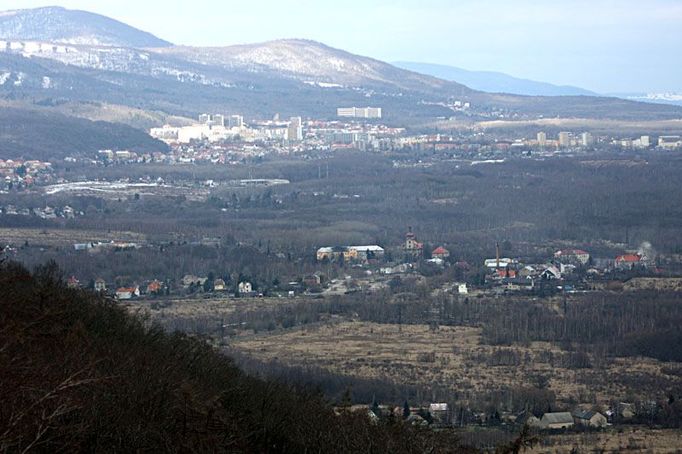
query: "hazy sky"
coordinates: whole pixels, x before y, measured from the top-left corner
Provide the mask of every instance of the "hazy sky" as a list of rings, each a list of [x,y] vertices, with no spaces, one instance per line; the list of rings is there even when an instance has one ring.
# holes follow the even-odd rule
[[[555,83],[576,85],[604,93],[623,91],[682,91],[682,0],[409,0],[326,0],[322,1],[252,0],[110,0],[106,1],[80,0],[0,0],[0,10],[57,4],[69,8],[83,9],[106,15],[151,32],[174,43],[196,45],[225,45],[283,38],[308,38],[356,53],[388,61],[404,60],[455,65],[466,69],[502,71],[517,76]]]

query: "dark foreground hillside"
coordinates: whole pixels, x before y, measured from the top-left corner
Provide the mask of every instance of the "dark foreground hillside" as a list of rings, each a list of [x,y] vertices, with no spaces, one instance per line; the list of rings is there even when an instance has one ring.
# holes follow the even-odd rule
[[[3,141],[0,150],[0,159],[37,159],[47,161],[59,160],[69,156],[86,154],[93,158],[96,152],[102,149],[129,150],[139,152],[167,152],[167,146],[144,132],[126,125],[99,121],[95,122],[89,120],[62,115],[56,113],[17,108],[1,108],[0,113],[0,135]]]
[[[48,265],[30,273],[18,264],[0,264],[0,438],[0,452],[323,452],[463,452],[452,435],[411,428],[398,421],[372,425],[364,415],[335,415],[330,406],[317,396],[294,391],[284,386],[245,376],[226,358],[217,354],[201,342],[179,335],[168,335],[127,314],[113,304],[88,293],[67,289],[59,278],[57,267]]]

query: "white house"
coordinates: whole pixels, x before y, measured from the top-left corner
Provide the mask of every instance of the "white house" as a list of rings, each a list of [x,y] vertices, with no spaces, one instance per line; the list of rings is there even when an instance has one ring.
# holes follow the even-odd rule
[[[127,288],[123,287],[116,290],[116,298],[120,300],[128,300],[134,297],[139,297],[140,295],[139,287],[135,286],[136,287],[131,287]]]
[[[542,279],[549,280],[556,280],[561,279],[562,276],[560,270],[553,266],[549,266],[542,272],[540,276]]]
[[[547,429],[564,429],[569,428],[574,426],[574,420],[572,414],[569,412],[557,412],[553,413],[545,413],[540,420],[540,424],[542,428]]]
[[[240,282],[238,285],[238,290],[239,294],[249,294],[253,292],[252,284],[249,282]]]

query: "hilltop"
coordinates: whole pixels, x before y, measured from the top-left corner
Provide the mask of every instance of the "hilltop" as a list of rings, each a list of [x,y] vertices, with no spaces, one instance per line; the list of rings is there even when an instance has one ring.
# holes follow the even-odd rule
[[[0,13],[0,38],[16,40],[27,40],[98,46],[141,47],[164,47],[172,44],[151,34],[110,18],[101,15],[79,10],[72,10],[56,6],[31,9],[26,9],[7,11]]]

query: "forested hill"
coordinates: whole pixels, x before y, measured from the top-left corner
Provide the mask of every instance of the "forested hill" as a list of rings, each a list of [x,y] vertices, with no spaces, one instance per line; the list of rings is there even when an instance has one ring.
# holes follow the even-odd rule
[[[0,135],[2,142],[0,149],[0,159],[18,159],[16,158],[51,160],[82,154],[91,154],[101,149],[131,150],[140,152],[167,151],[167,146],[142,131],[119,123],[96,122],[49,112],[43,112],[29,109],[3,108],[0,111]]]
[[[56,266],[46,265],[32,274],[18,264],[0,264],[0,377],[0,428],[0,452],[370,452],[464,452],[449,433],[417,429],[399,422],[371,424],[365,415],[342,412],[339,416],[319,396],[294,391],[281,385],[246,376],[228,360],[201,342],[179,334],[169,335],[156,328],[150,328],[112,303],[89,293],[65,288]]]

